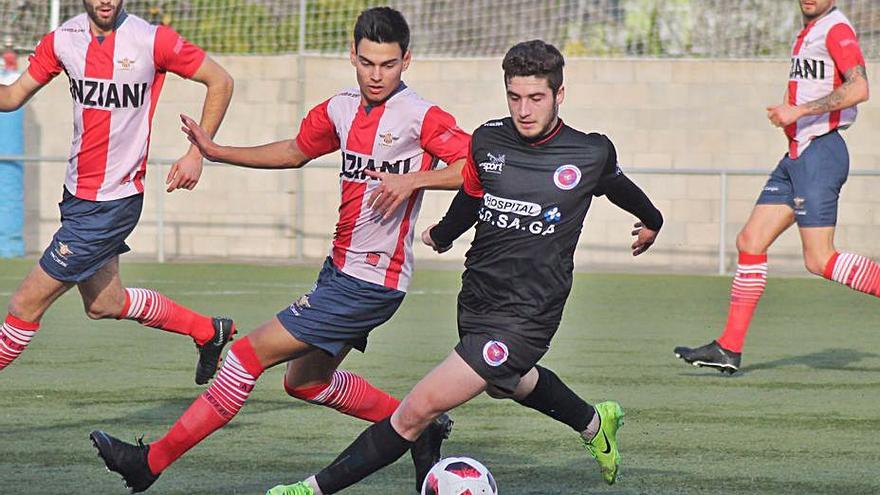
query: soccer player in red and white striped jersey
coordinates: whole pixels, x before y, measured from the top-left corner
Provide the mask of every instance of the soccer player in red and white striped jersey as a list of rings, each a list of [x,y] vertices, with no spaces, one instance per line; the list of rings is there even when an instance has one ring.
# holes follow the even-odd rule
[[[783,103],[766,108],[771,124],[784,129],[789,142],[789,151],[770,176],[749,219],[737,237],[739,263],[732,287],[729,314],[725,329],[715,341],[698,348],[677,347],[674,352],[678,357],[694,365],[712,367],[732,374],[739,369],[743,344],[754,311],[764,291],[767,278],[767,250],[777,237],[794,224],[798,224],[806,268],[812,273],[840,283],[861,292],[880,297],[880,265],[861,255],[838,252],[834,244],[839,195],[849,171],[849,157],[845,142],[839,132],[856,122],[857,104],[868,101],[869,89],[864,60],[854,29],[848,20],[835,6],[835,0],[799,0],[804,24],[793,45],[790,75]]]
[[[197,123],[183,115],[184,131],[209,159],[245,167],[264,169],[300,168],[313,158],[339,151],[341,160],[340,177],[341,201],[333,244],[313,290],[232,345],[217,378],[161,439],[148,445],[130,445],[97,430],[91,438],[109,469],[118,472],[135,492],[147,489],[167,467],[207,436],[225,425],[238,413],[265,368],[288,362],[283,387],[291,396],[375,423],[389,417],[400,401],[356,374],[336,369],[352,348],[364,352],[369,332],[391,318],[403,300],[412,273],[414,228],[424,189],[458,189],[462,182],[461,174],[471,137],[458,127],[454,118],[437,106],[423,99],[402,82],[402,74],[410,64],[409,28],[401,13],[388,7],[364,10],[356,23],[350,57],[356,72],[358,87],[341,91],[311,110],[301,124],[297,138],[244,149],[217,145]],[[435,423],[412,449],[418,486],[439,455],[440,444],[451,424],[445,418]],[[439,159],[449,166],[436,170]]]
[[[42,39],[31,58],[28,70],[10,86],[0,85],[0,111],[13,111],[21,106],[62,71],[67,75],[73,102],[74,132],[60,209],[62,224],[38,263],[10,299],[6,320],[0,327],[0,371],[19,356],[36,333],[41,317],[56,299],[76,285],[90,319],[110,318],[135,320],[147,326],[190,336],[201,350],[195,382],[207,383],[216,371],[221,350],[234,331],[231,319],[206,317],[180,305],[154,290],[123,287],[119,274],[119,255],[130,250],[125,241],[140,218],[152,118],[166,74],[172,72],[208,86],[201,123],[213,135],[222,121],[232,93],[232,80],[225,70],[169,27],[152,25],[124,10],[123,0],[83,0],[85,13],[70,19]],[[200,178],[203,158],[194,145],[173,166],[168,177],[168,193],[178,188],[193,189]]]

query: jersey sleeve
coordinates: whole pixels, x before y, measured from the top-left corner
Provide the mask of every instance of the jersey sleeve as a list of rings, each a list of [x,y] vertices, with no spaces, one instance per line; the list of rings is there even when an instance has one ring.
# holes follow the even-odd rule
[[[35,48],[35,53],[29,57],[29,63],[28,72],[38,83],[42,85],[46,84],[61,72],[63,68],[54,51],[54,31],[44,37]]]
[[[169,26],[159,26],[156,32],[154,47],[154,58],[156,69],[165,72],[171,72],[188,79],[194,75],[204,61],[206,54],[200,47],[188,41]]]
[[[421,129],[420,142],[423,149],[433,156],[438,158],[448,164],[464,158],[468,155],[470,136],[458,126],[453,116],[434,105],[426,112]]]
[[[855,33],[851,27],[846,24],[840,23],[830,29],[826,38],[826,46],[829,53],[833,60],[838,71],[842,75],[854,67],[866,64]]]
[[[605,184],[610,180],[622,174],[622,171],[619,167],[616,149],[614,145],[607,136],[602,135],[601,138],[605,142],[607,149],[607,157],[603,166],[602,172],[599,178],[598,185],[594,193],[595,196],[602,196],[605,192]]]
[[[472,150],[472,140],[468,147],[466,162],[462,170],[463,183],[462,188],[467,195],[477,198],[482,198],[484,193],[482,184],[479,175],[479,171],[474,161]]]
[[[328,113],[328,107],[331,100],[329,99],[310,110],[302,122],[296,140],[297,147],[309,158],[315,158],[330,153],[339,149],[340,143],[335,127]]]

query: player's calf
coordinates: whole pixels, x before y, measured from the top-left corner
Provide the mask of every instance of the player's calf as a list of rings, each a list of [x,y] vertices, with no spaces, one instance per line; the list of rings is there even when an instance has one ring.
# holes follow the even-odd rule
[[[880,297],[880,265],[865,257],[856,254],[835,252],[827,262],[822,273],[824,278],[837,282],[860,292]]]
[[[347,371],[336,370],[328,383],[298,387],[291,386],[285,378],[284,387],[288,395],[301,400],[331,408],[347,415],[373,422],[377,422],[390,416],[401,402],[386,392],[373,386],[370,382],[358,375]]]
[[[146,326],[180,334],[191,336],[197,345],[203,345],[215,337],[215,328],[211,318],[200,314],[178,304],[174,301],[160,293],[151,289],[135,288],[125,288],[126,300],[118,318],[134,320]]]

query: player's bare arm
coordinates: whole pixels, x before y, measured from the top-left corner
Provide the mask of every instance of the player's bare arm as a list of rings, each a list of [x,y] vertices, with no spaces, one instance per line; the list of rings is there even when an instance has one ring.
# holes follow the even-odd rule
[[[211,135],[190,117],[181,115],[183,125],[182,130],[193,145],[198,149],[202,156],[214,162],[225,163],[248,168],[269,169],[283,169],[298,168],[306,164],[311,159],[299,149],[294,139],[284,140],[258,146],[248,147],[236,147],[219,145],[213,141]]]
[[[224,117],[232,96],[234,84],[233,79],[223,67],[209,57],[206,57],[191,79],[206,86],[207,90],[203,107],[200,126],[210,138],[215,135]],[[203,155],[197,146],[191,146],[187,153],[172,166],[166,179],[167,192],[171,192],[176,189],[183,189],[192,190],[197,184],[201,174]]]
[[[367,203],[385,219],[390,218],[399,207],[416,191],[420,189],[439,190],[455,190],[461,187],[462,181],[461,172],[466,159],[460,159],[440,170],[433,170],[404,174],[397,174],[365,170],[365,174],[382,182],[381,186],[372,193]]]
[[[20,108],[35,94],[43,87],[26,71],[15,81],[9,85],[4,85],[0,84],[0,111],[5,112],[9,112],[14,111]]]
[[[811,102],[795,106],[785,103],[767,108],[768,118],[772,124],[778,127],[785,127],[795,122],[802,117],[812,115],[817,115],[852,107],[869,99],[869,87],[865,65],[857,65],[848,70],[844,75],[844,83],[827,96]]]

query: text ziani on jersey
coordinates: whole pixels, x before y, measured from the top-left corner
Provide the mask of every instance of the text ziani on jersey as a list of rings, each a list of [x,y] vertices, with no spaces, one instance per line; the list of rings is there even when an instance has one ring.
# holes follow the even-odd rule
[[[152,119],[166,73],[170,71],[186,78],[191,77],[199,68],[205,56],[202,50],[186,41],[169,27],[152,25],[134,15],[126,14],[120,25],[102,41],[92,34],[87,15],[83,14],[71,19],[43,38],[30,59],[29,73],[39,83],[46,84],[63,70],[67,76],[73,105],[74,132],[65,182],[65,187],[78,198],[95,201],[106,201],[119,199],[143,192]]]
[[[453,117],[402,84],[384,103],[367,108],[362,105],[359,90],[351,89],[343,91],[312,109],[303,121],[297,139],[297,145],[306,155],[313,158],[339,150],[341,154],[340,184],[341,202],[331,254],[335,266],[352,277],[405,292],[411,276],[413,261],[412,246],[416,219],[421,205],[422,191],[417,191],[386,221],[366,203],[372,193],[381,183],[364,175],[365,170],[404,174],[432,170],[440,160],[450,164],[466,157],[470,137],[457,126]]]

